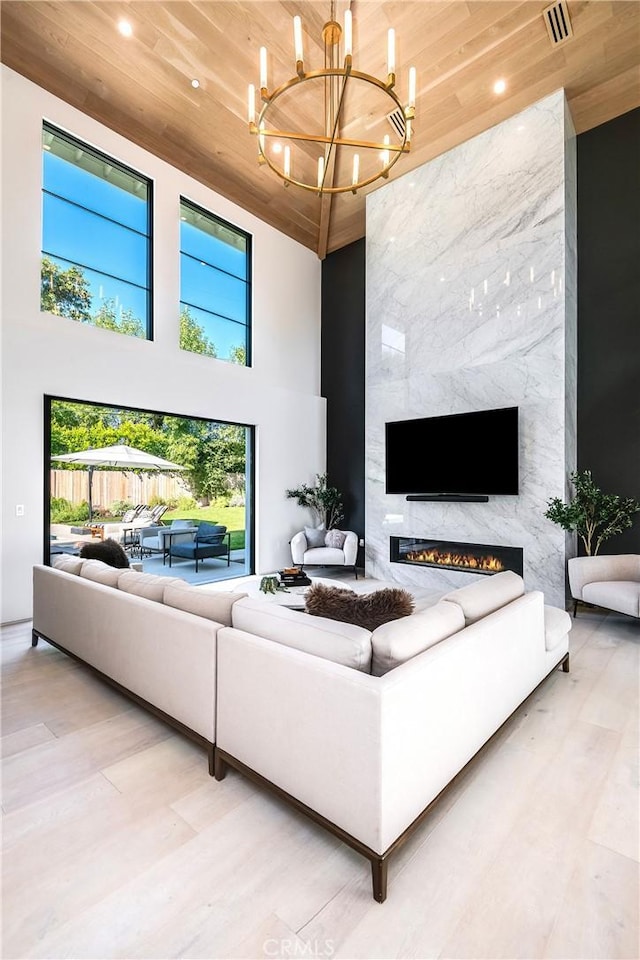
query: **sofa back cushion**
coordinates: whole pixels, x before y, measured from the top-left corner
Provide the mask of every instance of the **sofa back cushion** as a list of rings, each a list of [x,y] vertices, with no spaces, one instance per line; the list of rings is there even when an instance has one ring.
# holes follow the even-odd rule
[[[125,592],[158,602],[162,602],[166,587],[171,584],[186,584],[181,578],[169,578],[159,575],[147,574],[134,571],[120,572],[120,577],[117,584],[119,589]]]
[[[458,604],[463,611],[466,626],[477,621],[524,594],[524,583],[523,578],[511,571],[503,571],[445,594],[442,599]]]
[[[133,575],[128,571],[113,567],[99,560],[92,559],[82,560],[82,567],[80,571],[80,577],[91,580],[108,586],[117,587],[120,577]]]
[[[52,556],[51,565],[55,568],[74,575],[79,575],[84,563],[83,558],[69,554],[63,553]]]
[[[165,587],[163,600],[166,605],[194,614],[227,626],[231,626],[233,604],[248,594],[217,591],[206,591],[201,588],[192,586],[188,584],[171,582]]]
[[[308,615],[303,612],[289,609],[272,602],[246,597],[232,604],[232,626],[241,630],[368,673],[371,662],[371,632],[356,625]]]
[[[459,605],[443,600],[427,608],[408,617],[386,623],[372,632],[372,660],[371,673],[375,676],[381,676],[398,665],[408,660],[464,628],[465,624],[464,613]]]

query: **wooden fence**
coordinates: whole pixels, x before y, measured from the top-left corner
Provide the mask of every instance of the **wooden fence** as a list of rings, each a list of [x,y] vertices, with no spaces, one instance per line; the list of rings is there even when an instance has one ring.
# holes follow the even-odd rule
[[[102,470],[93,470],[92,499],[94,508],[108,508],[116,501],[127,501],[135,504],[148,502],[155,497],[169,500],[191,495],[190,490],[181,479],[160,472],[137,475],[129,472]],[[68,499],[73,505],[88,500],[88,471],[65,470],[53,469],[51,473],[51,497]]]

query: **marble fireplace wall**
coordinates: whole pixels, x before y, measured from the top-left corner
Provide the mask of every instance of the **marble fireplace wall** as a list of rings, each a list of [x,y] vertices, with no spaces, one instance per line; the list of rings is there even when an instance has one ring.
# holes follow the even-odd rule
[[[543,516],[550,496],[566,497],[568,476],[576,463],[576,185],[575,134],[562,89],[515,116],[367,196],[366,295],[367,358],[366,381],[366,575],[445,590],[477,580],[478,574],[389,563],[390,535],[498,544],[523,548],[525,589],[543,589],[547,603],[565,606],[566,558],[574,553],[574,541]],[[520,493],[517,497],[495,496],[486,503],[407,502],[404,496],[385,494],[384,425],[388,421],[511,406],[519,406],[520,448]],[[426,471],[430,452],[422,451]]]

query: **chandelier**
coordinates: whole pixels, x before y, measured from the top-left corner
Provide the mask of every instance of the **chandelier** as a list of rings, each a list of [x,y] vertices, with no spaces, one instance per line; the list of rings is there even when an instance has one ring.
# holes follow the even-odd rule
[[[387,76],[381,79],[353,68],[353,27],[351,10],[344,14],[344,30],[335,18],[335,7],[332,1],[329,21],[323,26],[324,64],[322,69],[306,70],[303,45],[301,16],[293,16],[293,37],[296,74],[270,92],[268,85],[267,48],[261,46],[259,58],[259,88],[261,107],[256,117],[256,90],[252,83],[248,89],[248,119],[250,132],[257,136],[259,164],[265,164],[288,185],[292,184],[320,195],[353,192],[387,176],[401,155],[410,151],[412,124],[415,117],[416,73],[414,66],[408,70],[408,99],[403,105],[396,92],[395,31],[389,28],[387,40]],[[382,132],[393,130],[393,142],[389,133]]]

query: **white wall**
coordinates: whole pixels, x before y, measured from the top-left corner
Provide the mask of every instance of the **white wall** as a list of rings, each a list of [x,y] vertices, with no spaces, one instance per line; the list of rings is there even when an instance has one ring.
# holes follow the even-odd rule
[[[285,498],[284,490],[312,480],[325,466],[325,402],[320,396],[320,260],[310,251],[215,193],[2,65],[2,344],[2,589],[0,621],[4,623],[31,617],[31,565],[42,561],[43,529],[43,395],[50,394],[76,399],[256,425],[256,573],[274,570],[290,561],[288,540],[306,520],[297,504]],[[154,182],[154,235],[155,341],[136,340],[39,311],[41,238],[41,130],[43,118],[148,176]],[[248,232],[253,236],[253,366],[249,369],[182,351],[178,348],[179,284],[179,197],[183,195]],[[16,517],[16,504],[25,505],[24,517]]]
[[[567,477],[576,466],[576,189],[575,134],[562,89],[520,113],[367,196],[366,564],[369,575],[446,590],[477,579],[480,575],[389,563],[390,535],[523,547],[525,587],[543,590],[548,603],[565,606],[566,555],[571,546],[562,530],[544,517],[549,497],[566,497]],[[489,503],[407,503],[404,497],[384,494],[384,424],[388,421],[510,406],[519,406],[520,444],[520,494],[516,497],[491,497]],[[430,451],[414,451],[424,461],[426,493]]]

